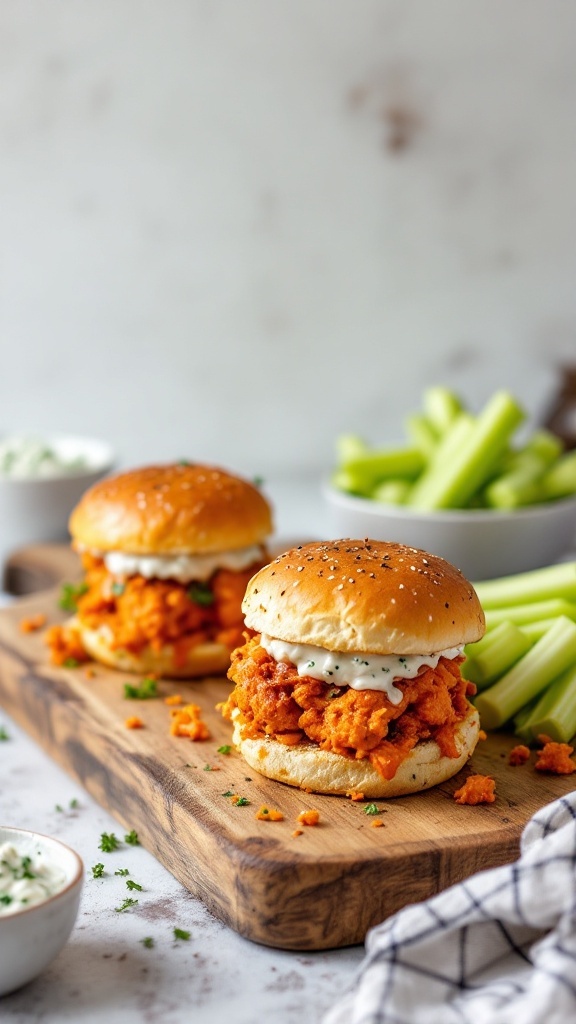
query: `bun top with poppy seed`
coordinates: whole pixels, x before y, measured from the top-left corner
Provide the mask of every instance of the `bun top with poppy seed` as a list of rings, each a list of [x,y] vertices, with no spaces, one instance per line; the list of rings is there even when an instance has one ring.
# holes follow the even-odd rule
[[[216,467],[182,462],[174,464],[147,466],[104,479],[87,491],[71,515],[69,527],[73,540],[86,548],[103,552],[121,551],[139,555],[195,555],[239,549],[262,543],[272,530],[271,508],[259,489],[244,479]]]
[[[342,539],[328,542],[315,542],[289,550],[260,570],[250,581],[242,606],[247,626],[256,631],[290,643],[315,645],[332,651],[406,655],[438,652],[478,640],[485,631],[484,615],[475,590],[458,569],[442,558],[402,544],[382,541]]]

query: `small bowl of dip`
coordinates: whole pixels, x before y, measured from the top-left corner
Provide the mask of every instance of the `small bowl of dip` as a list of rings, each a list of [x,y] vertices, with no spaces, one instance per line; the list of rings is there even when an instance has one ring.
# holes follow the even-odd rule
[[[0,826],[0,996],[6,995],[30,981],[45,969],[62,949],[69,937],[77,916],[84,874],[82,860],[72,849],[54,838],[18,828]]]
[[[106,442],[96,439],[62,435],[39,438],[27,436],[11,435],[0,438],[0,566],[13,550],[29,544],[68,540],[67,522],[70,514],[84,492],[112,469],[114,461],[112,449]]]

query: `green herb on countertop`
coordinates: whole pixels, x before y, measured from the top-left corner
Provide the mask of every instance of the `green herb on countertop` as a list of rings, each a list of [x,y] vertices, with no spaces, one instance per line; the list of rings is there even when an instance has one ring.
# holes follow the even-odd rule
[[[119,848],[119,842],[114,833],[107,833],[105,832],[101,834],[101,838],[99,846],[99,849],[107,853],[113,852]]]
[[[122,869],[118,869],[114,872],[115,876],[119,876],[123,877],[129,875],[130,871],[126,868],[120,868]]]
[[[137,905],[139,900],[128,897],[124,899],[124,900],[121,906],[115,908],[115,911],[119,913],[126,911]]]
[[[143,886],[136,882],[131,879],[126,880],[126,885],[129,890],[143,891]]]
[[[174,939],[179,940],[188,941],[192,934],[188,931],[176,927],[173,929]]]
[[[152,937],[148,936],[140,940],[141,943],[145,948],[150,949],[154,947],[154,940]]]
[[[364,813],[368,815],[375,815],[379,813],[379,807],[374,803],[369,803],[364,808]]]
[[[135,830],[132,829],[129,833],[124,836],[124,841],[129,845],[136,846],[141,844],[139,840],[138,835]]]
[[[138,687],[129,683],[124,683],[124,699],[135,699],[142,700],[154,698],[158,696],[157,680],[151,677],[145,677]]]
[[[229,745],[224,745],[217,748],[217,752],[221,754],[227,755],[231,753],[232,747]]]
[[[71,657],[67,657],[62,663],[63,667],[68,668],[75,668],[79,667],[80,663],[77,658]]]
[[[7,741],[11,738],[10,737],[4,725],[0,725],[0,741]]]
[[[92,868],[92,875],[94,879],[101,878],[105,875],[104,863],[96,863]]]

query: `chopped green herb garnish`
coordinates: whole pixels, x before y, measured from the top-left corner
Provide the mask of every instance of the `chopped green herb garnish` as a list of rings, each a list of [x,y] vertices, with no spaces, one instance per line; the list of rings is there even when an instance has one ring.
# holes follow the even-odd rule
[[[144,886],[136,882],[131,879],[126,880],[126,885],[129,890],[133,890],[142,891]]]
[[[221,754],[227,755],[230,754],[231,750],[232,749],[230,745],[224,745],[217,748],[217,752]]]
[[[70,800],[69,807],[73,810],[78,809],[79,805],[79,803],[78,799],[74,798]]]
[[[230,797],[234,795],[232,791],[229,790],[221,794],[224,797]]]
[[[236,800],[234,802],[236,807],[237,806],[245,806],[249,805],[250,802],[248,798],[241,796]]]
[[[66,611],[73,612],[77,610],[78,599],[89,590],[87,583],[83,582],[78,584],[66,583],[62,586],[60,597],[58,603],[60,608]]]
[[[13,901],[13,897],[6,893],[0,895],[0,903],[7,906],[11,904]]]
[[[370,803],[364,807],[364,813],[368,815],[375,815],[379,813],[379,809],[376,804]]]
[[[265,482],[263,477],[257,475],[253,479],[253,484],[254,486],[259,488],[263,486],[264,482]]]
[[[101,840],[99,845],[99,849],[107,853],[112,852],[119,848],[119,842],[114,833],[107,833],[105,832],[101,834]]]
[[[208,584],[201,582],[195,582],[188,588],[187,593],[190,600],[203,607],[209,606],[213,604],[215,599],[213,592]]]
[[[175,927],[173,930],[174,937],[177,941],[179,939],[184,941],[188,941],[192,934],[188,931]]]
[[[77,668],[80,664],[77,658],[71,657],[67,657],[62,663],[63,667],[70,668]]]
[[[125,589],[125,583],[113,582],[111,587],[111,591],[114,596],[120,596],[124,593]]]
[[[177,464],[181,466],[188,466],[192,464],[186,459],[180,459]]]
[[[141,700],[154,698],[158,696],[158,689],[156,679],[149,677],[145,677],[138,687],[129,683],[124,683],[124,695],[125,699],[139,699]]]
[[[116,912],[123,912],[137,905],[139,900],[128,897],[124,899],[124,900],[121,906],[115,908]]]
[[[55,807],[55,811],[61,813],[63,813],[63,809],[64,810],[62,806],[58,804],[56,804]]]
[[[129,875],[130,871],[126,868],[121,868],[123,869],[118,869],[114,872],[115,876],[121,876],[123,877]]]
[[[152,937],[148,936],[140,940],[141,943],[144,947],[149,949],[154,947],[154,940]]]
[[[0,726],[0,741],[6,741],[10,739],[10,737],[5,727],[4,725]]]
[[[138,835],[135,830],[131,830],[129,833],[124,836],[124,841],[128,844],[133,846],[140,845]]]
[[[104,863],[96,863],[92,868],[92,874],[94,879],[103,877],[104,873],[105,873],[104,868]]]

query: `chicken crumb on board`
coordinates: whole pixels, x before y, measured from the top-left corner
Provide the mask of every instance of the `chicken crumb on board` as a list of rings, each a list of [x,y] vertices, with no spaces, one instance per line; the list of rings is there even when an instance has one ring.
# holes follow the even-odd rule
[[[462,804],[475,805],[483,803],[493,803],[495,800],[495,780],[488,776],[476,774],[468,777],[460,788],[454,792],[454,799],[457,803]]]
[[[201,717],[201,709],[198,705],[192,704],[188,704],[183,709],[172,710],[172,720],[170,728],[170,734],[179,737],[185,737],[195,741],[211,739],[211,735],[207,726]]]
[[[33,616],[27,617],[20,620],[19,626],[21,633],[30,633],[41,629],[46,623],[46,615],[40,613]]]
[[[129,729],[139,729],[144,728],[144,723],[142,719],[137,716],[129,716],[125,721],[125,727]]]
[[[576,769],[576,763],[572,760],[570,756],[573,752],[574,748],[566,743],[555,742],[549,740],[544,745],[542,749],[538,751],[538,759],[535,764],[535,769],[539,771],[548,772],[556,774],[572,774]]]
[[[284,820],[284,816],[282,812],[278,810],[270,808],[265,805],[262,805],[257,812],[255,816],[257,820],[264,821],[280,821]]]
[[[520,766],[525,764],[530,758],[530,750],[526,745],[520,744],[514,747],[510,752],[508,758],[508,763],[512,766]]]
[[[173,695],[169,695],[164,698],[164,703],[169,706],[175,706],[179,705],[183,703],[183,697],[179,694],[175,694]]]
[[[318,824],[320,817],[319,811],[315,809],[311,809],[300,812],[297,818],[298,822],[306,826],[314,826]]]

